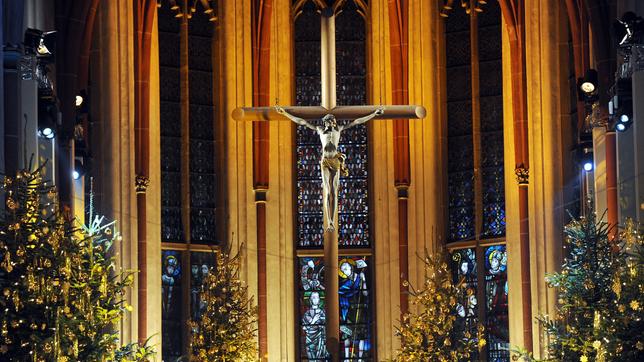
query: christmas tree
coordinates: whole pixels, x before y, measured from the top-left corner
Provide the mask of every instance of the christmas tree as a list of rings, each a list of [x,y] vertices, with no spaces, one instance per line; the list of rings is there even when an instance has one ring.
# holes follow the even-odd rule
[[[150,356],[150,347],[129,345],[119,349],[118,332],[114,331],[115,324],[129,307],[124,300],[125,291],[132,283],[132,274],[114,271],[114,259],[108,256],[111,244],[120,237],[114,228],[114,223],[103,224],[104,218],[96,217],[89,225],[79,225],[62,215],[57,206],[55,189],[43,181],[40,168],[32,172],[22,171],[14,178],[5,177],[3,186],[6,208],[0,221],[0,306],[2,310],[0,320],[0,359],[15,361],[135,361],[141,355]],[[90,214],[94,213],[90,202]]]
[[[593,212],[589,215],[573,221],[565,227],[567,254],[560,272],[545,277],[549,287],[558,288],[558,307],[554,316],[542,316],[538,318],[548,337],[548,360],[557,361],[644,361],[644,312],[642,308],[644,304],[644,257],[641,237],[634,222],[627,222],[623,231],[613,241],[609,237],[609,226],[603,222],[597,222]],[[518,351],[518,357],[534,361],[532,355],[523,351]]]
[[[69,276],[69,301],[63,308],[59,324],[65,326],[62,347],[72,351],[78,360],[87,361],[102,361],[106,360],[127,361],[146,361],[153,353],[153,349],[146,344],[142,346],[135,343],[120,347],[118,332],[114,330],[115,324],[122,319],[126,311],[133,310],[125,301],[126,290],[132,286],[134,273],[114,270],[116,261],[110,249],[113,243],[122,239],[116,228],[116,221],[104,223],[106,217],[94,214],[93,193],[90,192],[88,215],[89,224],[79,224],[73,235],[75,249],[73,255],[66,259],[65,267]]]
[[[479,324],[474,335],[467,329],[456,327],[458,301],[469,294],[463,279],[453,283],[452,273],[448,266],[444,251],[434,255],[429,255],[426,250],[424,261],[425,280],[422,289],[415,289],[408,283],[404,284],[410,288],[411,304],[418,307],[419,313],[406,313],[396,334],[401,338],[401,347],[394,361],[454,361],[471,360],[476,351],[484,346],[486,341],[483,337],[483,327]]]
[[[191,338],[192,360],[201,362],[210,361],[246,361],[257,360],[257,353],[255,337],[256,313],[252,299],[248,297],[247,287],[242,284],[239,277],[240,258],[238,253],[235,257],[230,257],[226,250],[216,251],[216,266],[211,268],[209,274],[205,276],[199,296],[201,308],[198,319],[190,321],[192,332]]]

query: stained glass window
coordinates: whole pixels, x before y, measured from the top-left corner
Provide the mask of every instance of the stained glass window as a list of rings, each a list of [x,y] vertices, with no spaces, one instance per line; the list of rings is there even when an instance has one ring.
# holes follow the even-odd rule
[[[188,21],[187,32],[187,47],[183,47],[181,41],[184,29],[180,24],[187,16],[176,17],[177,10],[163,4],[158,11],[159,21],[159,56],[161,91],[160,113],[161,131],[161,192],[162,276],[163,298],[162,321],[162,357],[164,361],[177,361],[187,353],[189,336],[187,321],[191,318],[199,318],[204,306],[199,297],[201,282],[215,260],[210,250],[218,243],[216,226],[219,178],[216,154],[217,135],[215,130],[214,85],[213,47],[214,25],[198,6]],[[183,97],[182,90],[185,81],[188,86],[188,97]],[[185,106],[188,110],[187,124],[181,115]],[[187,148],[189,158],[183,159],[181,150]],[[189,198],[180,197],[187,187]],[[185,66],[188,70],[187,75],[179,70]],[[185,59],[187,64],[181,62]]]
[[[368,185],[367,178],[368,160],[367,129],[365,124],[343,131],[339,151],[347,155],[346,164],[349,170],[349,175],[341,178],[339,194],[339,242],[341,246],[368,247],[371,239],[368,212]],[[318,134],[300,125],[297,130],[297,183],[298,247],[321,247],[323,242],[322,218],[322,190],[320,178],[320,143]],[[364,20],[358,13],[353,2],[348,2],[344,10],[336,17],[336,39],[337,101],[338,105],[357,105],[366,104],[366,79],[365,42],[366,32]],[[320,17],[313,2],[307,2],[295,22],[296,105],[319,105],[321,100],[320,65]],[[337,120],[341,123],[348,120]]]
[[[209,273],[211,268],[216,266],[216,255],[212,252],[190,252],[190,283],[191,287],[190,294],[190,315],[193,320],[199,320],[206,306],[199,296],[203,281]]]
[[[193,252],[174,250],[162,250],[162,272],[161,276],[162,286],[162,336],[163,342],[162,353],[164,361],[178,361],[184,353],[187,346],[188,334],[185,327],[189,318],[199,319],[205,306],[199,298],[199,293],[205,276],[210,272],[210,268],[215,266],[215,255],[210,251],[198,252]],[[189,288],[183,287],[189,284]],[[189,299],[189,305],[185,301]],[[188,292],[190,297],[186,298]]]
[[[452,258],[452,269],[454,277],[454,281],[464,280],[465,294],[461,295],[458,301],[456,308],[457,319],[455,324],[457,329],[463,331],[468,331],[475,336],[479,322],[478,303],[478,283],[477,264],[475,248],[467,248],[453,251],[451,256]]]
[[[370,283],[370,260],[368,256],[341,256],[339,260],[339,293],[341,353],[341,359],[347,361],[370,360],[373,355],[371,340],[372,323]],[[300,331],[301,359],[307,361],[320,361],[325,360],[326,355],[325,340],[325,319],[324,303],[325,299],[324,280],[324,268],[322,258],[316,257],[299,257],[299,281]]]
[[[326,316],[324,308],[325,297],[322,258],[306,257],[308,258],[299,258],[299,287],[300,323],[301,329],[300,333],[301,359],[311,361],[324,361],[327,355],[325,343],[326,343],[326,335],[325,326]]]
[[[476,11],[465,12],[458,8],[448,12],[445,26],[448,147],[448,244],[459,240],[458,249],[452,249],[452,266],[455,279],[465,278],[467,290],[461,297],[456,310],[458,316],[456,328],[469,330],[474,336],[476,327],[479,323],[486,327],[487,343],[483,355],[475,358],[490,361],[509,361],[509,344],[507,295],[507,256],[504,243],[506,221],[504,174],[503,99],[502,93],[501,12],[498,2],[489,2]]]
[[[159,53],[160,78],[164,86],[160,87],[161,175],[161,216],[162,220],[161,231],[162,242],[183,242],[184,240],[181,216],[181,198],[176,196],[181,194],[181,172],[182,168],[180,155],[181,143],[181,122],[180,115],[181,109],[180,98],[179,53],[180,49],[179,24],[174,17],[174,13],[167,7],[163,7],[158,10],[159,24],[159,29],[158,33],[160,46]]]
[[[471,60],[469,22],[469,16],[461,11],[452,11],[446,21],[446,70],[447,102],[448,146],[448,200],[449,240],[453,241],[470,239],[475,236],[474,202],[474,189],[472,119]]]
[[[485,248],[485,274],[486,318],[485,324],[487,337],[488,361],[509,361],[509,349],[508,297],[507,266],[507,254],[505,245],[496,245]]]
[[[485,11],[478,15],[479,68],[480,100],[480,139],[485,141],[481,149],[482,206],[482,215],[481,238],[505,236],[504,162],[503,131],[502,59],[501,54],[501,19],[500,6],[495,2],[486,6]]]
[[[164,360],[169,361],[177,360],[183,353],[183,347],[184,343],[182,333],[176,333],[182,330],[182,322],[186,322],[183,314],[182,293],[183,286],[182,279],[182,260],[180,252],[163,250],[162,255],[162,273],[161,277],[162,283],[162,337],[163,341],[162,346],[162,353]]]
[[[346,164],[350,175],[341,177],[339,195],[339,246],[340,250],[339,269],[339,292],[340,332],[340,356],[343,361],[373,361],[372,335],[373,319],[371,304],[370,258],[368,253],[355,256],[351,250],[357,248],[363,252],[371,247],[368,192],[368,138],[366,126],[359,126],[343,131],[339,151],[347,155]],[[298,254],[322,255],[323,235],[322,191],[320,175],[320,141],[318,135],[305,127],[298,127],[296,132],[297,180],[297,242]],[[336,17],[336,89],[338,105],[355,105],[366,104],[366,24],[353,1],[347,1]],[[298,260],[298,313],[299,359],[305,361],[323,361],[327,357],[325,324],[326,318],[324,307],[325,299],[323,258],[318,256],[300,256]],[[307,1],[301,6],[296,13],[294,37],[296,73],[296,101],[298,105],[321,105],[320,61],[320,47],[321,27],[320,15],[314,1]],[[337,120],[341,124],[349,120]]]

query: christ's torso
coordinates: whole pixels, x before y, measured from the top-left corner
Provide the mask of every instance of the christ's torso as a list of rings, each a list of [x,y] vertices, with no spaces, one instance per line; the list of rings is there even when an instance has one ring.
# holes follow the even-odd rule
[[[331,128],[331,127],[326,128],[324,127],[318,127],[318,134],[319,134],[323,150],[323,158],[331,158],[336,156],[340,138],[340,131],[338,127]]]

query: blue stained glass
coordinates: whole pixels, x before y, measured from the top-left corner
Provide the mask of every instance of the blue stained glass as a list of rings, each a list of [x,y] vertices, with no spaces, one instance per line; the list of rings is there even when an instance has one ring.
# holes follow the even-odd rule
[[[324,268],[322,264],[322,258],[305,257],[299,259],[300,281],[300,324],[302,329],[300,335],[300,346],[304,349],[301,351],[302,357],[310,361],[325,360],[327,355],[325,343],[326,343],[326,337],[325,324],[326,318],[324,306],[325,297],[324,286]]]
[[[475,232],[474,227],[474,195],[473,172],[471,169],[466,171],[450,173],[448,177],[449,211],[449,233],[450,241],[463,240],[474,237]]]
[[[162,338],[163,342],[162,353],[165,360],[175,360],[181,356],[183,347],[182,333],[176,333],[184,328],[181,323],[183,306],[181,302],[182,298],[182,292],[181,277],[182,273],[181,266],[181,254],[176,251],[170,251],[164,250],[162,253],[162,273],[161,277],[162,281]]]
[[[203,281],[207,275],[211,272],[211,268],[215,266],[216,258],[215,254],[212,252],[191,252],[190,254],[191,276],[190,274],[191,293],[190,298],[191,302],[190,307],[190,315],[193,320],[199,320],[206,307],[205,302],[201,300],[199,294],[202,287]]]
[[[503,164],[495,167],[487,167],[482,169],[483,200],[482,237],[497,237],[505,235],[505,228],[506,224],[505,215],[504,175]]]
[[[346,164],[350,175],[341,177],[338,202],[339,221],[339,246],[370,247],[370,237],[368,209],[368,163],[367,126],[359,126],[342,132],[339,151],[347,155]],[[322,190],[320,176],[320,143],[319,136],[308,128],[300,126],[296,130],[297,178],[298,247],[319,247],[323,245],[322,230]],[[351,2],[336,18],[337,80],[337,104],[366,104],[366,86],[365,35],[364,22]],[[296,101],[298,105],[319,105],[321,92],[320,79],[320,42],[319,15],[314,7],[307,3],[296,20],[295,29],[296,87]],[[349,120],[337,120],[341,125]],[[310,25],[317,22],[317,27]]]
[[[347,256],[339,258],[339,302],[340,314],[341,358],[348,361],[362,359],[368,359],[372,358],[371,333],[372,325],[370,305],[369,274],[369,268],[370,260],[364,256]],[[316,257],[301,257],[299,261],[299,303],[301,334],[300,332],[301,349],[300,353],[303,359],[312,361],[319,360],[324,360],[326,353],[324,323],[325,319],[324,304],[325,299],[324,280],[324,268],[322,258]]]
[[[509,334],[508,311],[508,293],[507,270],[507,253],[505,245],[496,245],[485,248],[485,266],[486,272],[485,276],[486,288],[486,332],[488,336],[488,361],[509,361]]]
[[[479,321],[478,310],[477,289],[477,265],[475,248],[467,248],[453,251],[451,255],[452,263],[452,271],[455,282],[463,280],[466,291],[464,295],[459,296],[456,308],[457,317],[454,328],[459,331],[468,331],[474,336],[478,335],[476,333]]]

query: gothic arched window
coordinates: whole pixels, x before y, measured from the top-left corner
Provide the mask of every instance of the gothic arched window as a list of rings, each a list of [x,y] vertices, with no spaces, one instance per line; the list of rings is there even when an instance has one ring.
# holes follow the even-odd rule
[[[469,291],[459,302],[457,312],[459,316],[457,328],[475,329],[479,322],[486,327],[487,347],[478,360],[495,361],[509,361],[507,258],[505,243],[505,212],[502,73],[501,12],[498,2],[481,3],[476,1],[468,2],[464,12],[460,7],[450,11],[443,9],[442,14],[445,18],[445,42],[446,96],[448,140],[448,244],[452,257],[454,278],[465,278]]]
[[[373,270],[371,227],[369,222],[368,177],[368,138],[366,125],[361,125],[343,132],[339,150],[347,155],[348,176],[341,177],[339,197],[339,253],[340,345],[342,360],[373,360],[374,354],[371,274]],[[324,288],[322,191],[320,177],[320,144],[319,135],[300,125],[297,129],[296,159],[297,180],[296,236],[298,283],[298,355],[300,360],[311,361],[324,361],[326,352],[324,334]],[[364,10],[352,1],[347,1],[336,15],[336,90],[338,105],[361,105],[367,102],[366,41],[366,23],[363,17]],[[321,105],[321,30],[320,9],[311,1],[297,1],[294,21],[295,91],[296,105]]]
[[[161,150],[161,200],[162,276],[162,357],[164,361],[176,361],[187,355],[189,346],[189,333],[187,321],[199,317],[200,303],[198,294],[202,280],[214,263],[212,249],[220,244],[222,233],[216,220],[222,220],[220,188],[221,153],[219,148],[223,137],[217,117],[215,104],[217,88],[215,84],[217,68],[216,33],[212,13],[205,13],[200,4],[193,10],[185,3],[175,7],[164,3],[158,10],[159,44]]]

